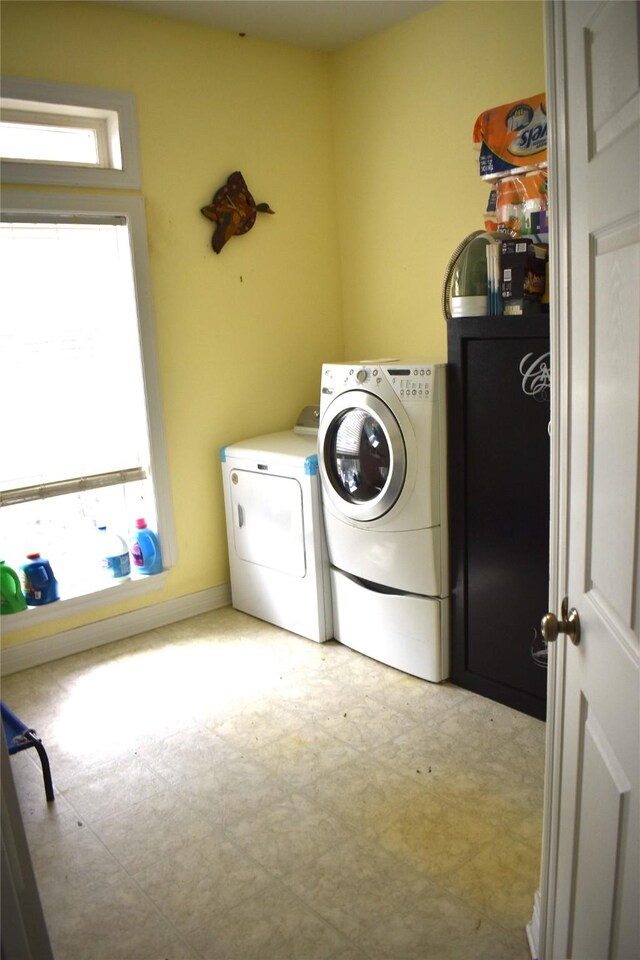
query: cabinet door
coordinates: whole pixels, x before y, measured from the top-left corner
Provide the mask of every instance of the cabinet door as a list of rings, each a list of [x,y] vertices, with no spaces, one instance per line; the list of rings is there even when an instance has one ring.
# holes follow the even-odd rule
[[[451,470],[457,475],[452,487],[451,520],[453,535],[453,609],[452,614],[453,678],[462,685],[538,717],[545,717],[546,670],[532,655],[542,649],[539,624],[548,604],[549,456],[549,342],[547,334],[528,333],[523,321],[498,322],[498,335],[491,336],[491,320],[478,336],[463,328],[454,351],[456,369],[450,399],[452,417]]]

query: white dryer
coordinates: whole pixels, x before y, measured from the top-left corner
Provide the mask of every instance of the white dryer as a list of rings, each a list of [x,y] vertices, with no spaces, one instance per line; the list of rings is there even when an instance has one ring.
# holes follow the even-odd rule
[[[446,462],[446,366],[426,361],[379,360],[342,364],[324,364],[322,374],[318,451],[326,535],[331,571],[335,638],[350,647],[408,673],[437,683],[449,675],[449,590]]]
[[[317,453],[318,406],[304,407],[293,430],[252,438],[224,447],[221,452],[232,599],[235,608],[320,643],[333,637],[331,596],[326,543],[324,535]]]

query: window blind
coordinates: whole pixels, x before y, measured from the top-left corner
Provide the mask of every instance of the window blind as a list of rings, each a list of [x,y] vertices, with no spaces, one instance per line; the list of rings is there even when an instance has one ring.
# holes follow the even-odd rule
[[[146,415],[135,288],[127,222],[121,217],[33,215],[5,216],[0,224],[0,378],[4,406],[0,479],[0,505],[140,479],[147,475],[149,458]]]

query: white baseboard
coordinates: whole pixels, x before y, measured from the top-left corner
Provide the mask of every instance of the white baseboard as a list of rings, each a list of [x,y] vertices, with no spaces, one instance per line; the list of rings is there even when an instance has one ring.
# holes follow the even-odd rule
[[[541,899],[540,890],[536,890],[534,897],[534,905],[532,919],[526,926],[526,932],[530,953],[533,960],[538,960],[539,956],[540,930],[540,917]]]
[[[222,585],[182,597],[148,606],[141,609],[109,618],[54,635],[10,647],[2,651],[1,674],[7,675],[36,666],[171,623],[179,621],[230,604],[231,600],[230,584]]]

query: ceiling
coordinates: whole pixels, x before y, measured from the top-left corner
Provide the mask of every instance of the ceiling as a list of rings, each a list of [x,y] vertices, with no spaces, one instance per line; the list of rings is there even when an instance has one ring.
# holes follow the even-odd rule
[[[435,6],[438,0],[100,0],[100,1],[150,14],[204,25],[226,31],[274,41],[280,41],[325,52],[333,52]]]

